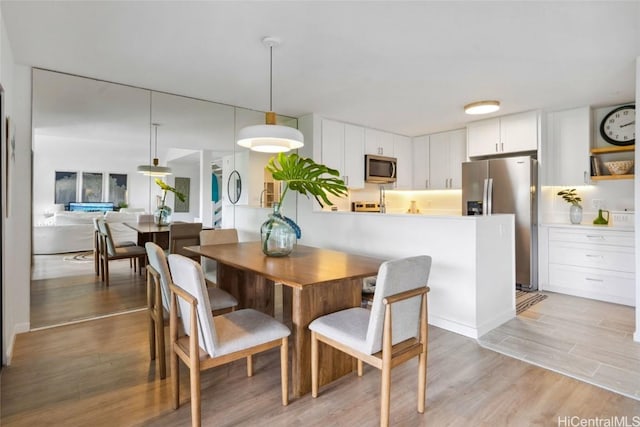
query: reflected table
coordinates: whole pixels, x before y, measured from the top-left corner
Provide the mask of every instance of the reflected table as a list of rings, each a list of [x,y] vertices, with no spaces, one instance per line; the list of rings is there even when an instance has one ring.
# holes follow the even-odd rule
[[[218,261],[217,282],[221,288],[231,293],[239,302],[239,308],[253,308],[274,316],[274,281],[284,284],[283,292],[291,298],[292,342],[292,391],[295,398],[311,392],[311,375],[310,371],[311,335],[308,326],[318,316],[361,305],[362,278],[376,275],[383,260],[331,250],[297,245],[292,254],[285,257],[267,257],[262,253],[260,241],[239,243],[185,247],[186,251]],[[320,350],[321,371],[319,376],[320,386],[352,371],[354,366],[353,359],[345,354],[322,344]]]

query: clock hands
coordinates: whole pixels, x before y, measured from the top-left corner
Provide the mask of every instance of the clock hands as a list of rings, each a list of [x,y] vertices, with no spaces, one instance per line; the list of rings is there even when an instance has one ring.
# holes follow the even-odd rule
[[[635,120],[633,121],[632,121],[628,123],[624,124],[620,126],[621,128],[624,127],[634,124],[635,124]]]

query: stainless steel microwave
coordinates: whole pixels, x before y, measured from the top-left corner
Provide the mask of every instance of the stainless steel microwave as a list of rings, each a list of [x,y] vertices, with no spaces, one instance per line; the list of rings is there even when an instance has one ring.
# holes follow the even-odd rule
[[[376,155],[371,155],[367,154],[365,157],[365,182],[383,184],[396,182],[397,164],[397,159],[393,157],[389,157]]]

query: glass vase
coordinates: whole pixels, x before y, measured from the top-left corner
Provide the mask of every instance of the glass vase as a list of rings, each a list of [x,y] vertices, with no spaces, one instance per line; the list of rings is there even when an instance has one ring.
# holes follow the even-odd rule
[[[158,207],[154,212],[154,223],[158,225],[167,225],[171,223],[172,209],[168,206],[164,205]]]
[[[572,224],[580,224],[582,220],[583,212],[583,208],[579,205],[573,205],[573,203],[570,207],[570,220]]]
[[[293,250],[295,246],[297,238],[295,230],[280,213],[280,205],[277,203],[273,203],[273,213],[269,215],[269,219],[262,224],[261,229],[262,252],[267,256],[280,257],[289,255]]]

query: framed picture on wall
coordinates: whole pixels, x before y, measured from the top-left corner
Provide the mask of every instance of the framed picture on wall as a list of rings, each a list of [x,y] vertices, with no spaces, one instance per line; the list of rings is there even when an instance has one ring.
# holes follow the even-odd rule
[[[101,173],[83,172],[82,177],[82,202],[102,202],[103,174]]]
[[[75,202],[77,199],[77,182],[78,172],[55,171],[55,189],[54,204],[61,204],[68,206],[70,202]]]
[[[184,202],[180,201],[177,197],[174,200],[174,212],[179,213],[184,213],[189,212],[189,198],[190,182],[190,178],[186,177],[175,177],[175,187],[177,191],[186,196]]]
[[[128,204],[127,183],[127,174],[120,174],[110,173],[108,183],[108,201],[112,202],[116,207],[123,207]]]

